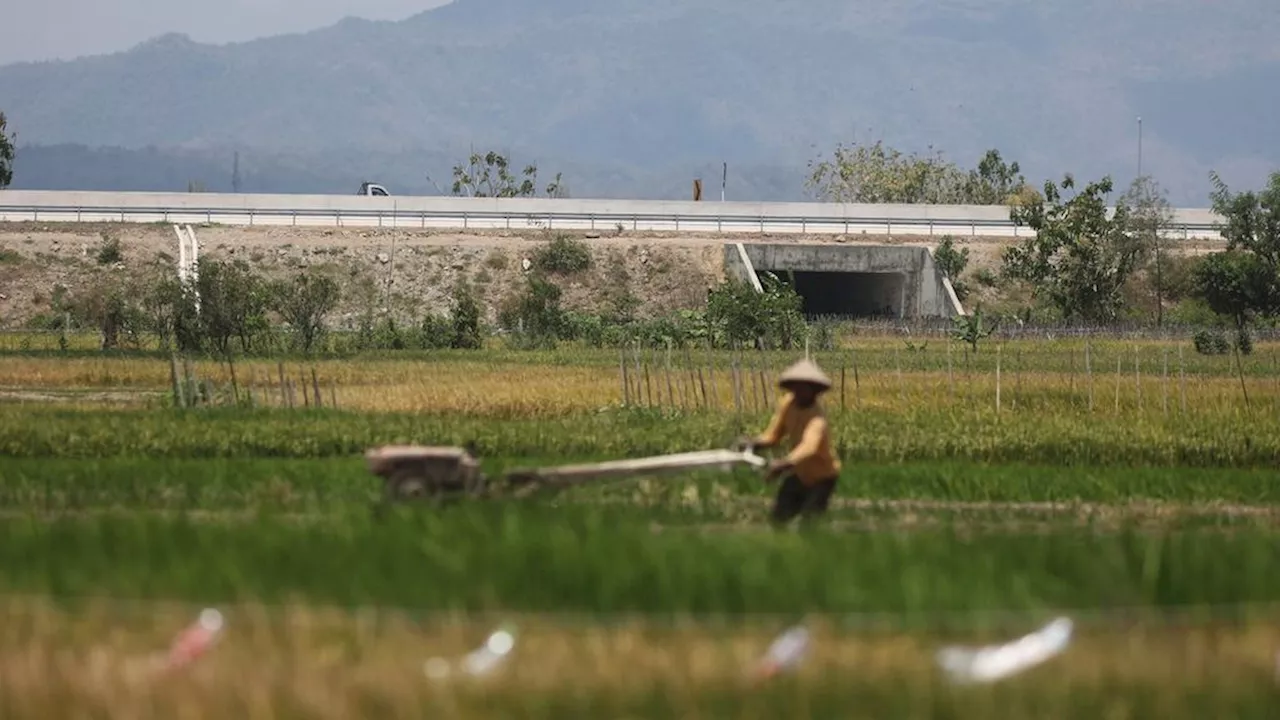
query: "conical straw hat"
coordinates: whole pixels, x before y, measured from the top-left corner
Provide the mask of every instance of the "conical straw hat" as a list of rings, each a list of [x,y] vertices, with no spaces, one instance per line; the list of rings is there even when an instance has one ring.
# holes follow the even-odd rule
[[[782,372],[779,381],[780,386],[798,382],[809,383],[829,390],[832,386],[832,382],[818,366],[807,358],[792,365]]]

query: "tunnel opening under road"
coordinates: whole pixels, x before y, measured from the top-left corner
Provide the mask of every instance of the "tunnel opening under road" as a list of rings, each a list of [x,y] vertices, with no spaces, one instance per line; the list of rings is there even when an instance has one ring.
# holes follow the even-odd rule
[[[768,243],[731,243],[724,246],[724,262],[727,276],[755,284],[762,275],[768,273],[791,285],[802,299],[802,311],[808,318],[889,318],[952,317],[963,313],[936,267],[928,248],[911,246]]]
[[[802,312],[807,318],[826,317],[859,318],[902,318],[907,292],[907,274],[902,272],[860,272],[792,271],[783,274],[793,283],[794,289],[802,299]]]

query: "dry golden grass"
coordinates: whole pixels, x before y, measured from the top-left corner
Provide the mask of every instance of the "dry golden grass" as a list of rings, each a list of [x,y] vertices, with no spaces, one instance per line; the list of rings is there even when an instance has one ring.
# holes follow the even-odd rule
[[[983,346],[976,356],[966,356],[963,344],[936,338],[907,346],[901,337],[857,337],[844,350],[817,355],[836,385],[827,401],[829,407],[899,409],[946,405],[996,410],[1015,412],[1075,410],[1097,414],[1187,412],[1217,414],[1243,410],[1245,393],[1257,408],[1280,406],[1280,365],[1277,346],[1258,344],[1253,355],[1243,360],[1243,389],[1232,357],[1204,357],[1165,341],[1020,340]],[[797,353],[746,354],[734,359],[726,353],[648,353],[642,360],[627,354],[625,388],[616,351],[566,348],[552,353],[523,353],[491,349],[476,354],[428,355],[413,359],[367,358],[285,362],[285,379],[297,386],[293,402],[302,406],[302,384],[313,392],[312,371],[326,406],[335,398],[340,407],[351,410],[450,413],[497,417],[555,416],[594,411],[629,399],[631,405],[757,411],[771,408],[776,399],[775,376]],[[163,399],[172,382],[169,361],[142,357],[17,357],[0,362],[0,397],[13,401],[74,403],[78,407],[154,402]],[[259,404],[279,405],[288,397],[280,390],[280,363],[266,360],[243,360],[233,367],[239,388],[252,391]],[[190,364],[195,377],[225,386],[232,381],[232,366],[207,360]]]
[[[480,709],[501,704],[514,713],[530,698],[552,694],[584,696],[657,692],[695,704],[700,693],[733,688],[748,694],[746,676],[782,625],[724,627],[626,622],[608,625],[577,624],[535,617],[517,617],[517,648],[507,664],[484,681],[431,681],[422,670],[429,656],[457,658],[478,646],[494,623],[445,617],[421,624],[397,613],[363,614],[328,609],[239,607],[226,609],[227,626],[219,645],[189,668],[166,677],[146,673],[141,658],[166,648],[172,637],[195,617],[196,607],[91,603],[71,612],[34,597],[0,601],[5,614],[0,630],[0,703],[5,718],[124,717],[137,719],[235,717],[250,720],[284,717],[492,717]],[[1082,692],[1128,684],[1148,684],[1179,692],[1271,676],[1280,629],[1266,623],[1243,628],[1132,626],[1125,630],[1078,628],[1078,639],[1066,655],[1014,682],[1045,693]],[[795,682],[803,695],[844,678],[863,684],[902,681],[923,696],[943,692],[931,660],[937,644],[921,637],[887,632],[854,632],[820,620],[809,623],[815,644]],[[988,634],[958,641],[978,643],[1001,637]]]
[[[994,369],[967,370],[957,365],[950,370],[920,365],[860,370],[829,368],[836,386],[826,401],[829,408],[876,408],[890,410],[949,405],[985,410],[1020,411],[1092,410],[1098,415],[1134,412],[1179,414],[1183,407],[1196,414],[1229,413],[1244,409],[1244,392],[1255,407],[1270,408],[1280,403],[1280,385],[1274,377],[1247,375],[1243,391],[1238,376],[1180,376],[1175,372],[1134,373],[1131,368],[1086,373],[1002,367],[998,384]],[[311,387],[314,368],[325,406],[335,397],[344,410],[450,413],[497,417],[555,416],[593,411],[622,402],[624,391],[616,364],[542,364],[508,361],[490,362],[451,358],[432,360],[336,360],[285,364],[286,380]],[[170,387],[170,367],[166,361],[141,358],[83,358],[61,359],[7,358],[0,366],[0,396],[23,402],[69,402],[85,407],[160,400]],[[777,394],[772,382],[783,361],[779,356],[738,375],[740,401],[735,401],[734,379],[727,362],[715,367],[676,368],[668,375],[662,367],[650,367],[648,377],[629,368],[631,404],[701,409],[704,403],[721,410],[761,411],[772,406]],[[236,379],[242,390],[251,390],[259,404],[278,405],[283,401],[277,363],[248,360],[235,366]],[[228,365],[205,361],[193,363],[194,376],[220,384],[231,383]],[[303,405],[300,387],[294,401]]]

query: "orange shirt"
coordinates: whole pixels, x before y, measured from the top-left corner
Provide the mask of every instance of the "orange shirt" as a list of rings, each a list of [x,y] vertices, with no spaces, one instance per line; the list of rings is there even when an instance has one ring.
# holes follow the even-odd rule
[[[786,459],[794,464],[794,472],[801,481],[807,485],[839,475],[841,463],[832,451],[830,436],[830,426],[818,401],[808,408],[801,408],[795,405],[793,393],[785,393],[768,427],[758,438],[763,444],[774,445],[786,439],[792,448]]]

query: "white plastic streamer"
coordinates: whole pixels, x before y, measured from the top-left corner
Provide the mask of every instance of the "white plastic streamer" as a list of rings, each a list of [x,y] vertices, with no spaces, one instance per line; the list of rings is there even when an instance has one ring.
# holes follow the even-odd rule
[[[1060,617],[1034,632],[1005,644],[972,648],[951,646],[941,649],[937,654],[937,661],[954,682],[965,684],[996,681],[1024,671],[1042,663],[1064,652],[1072,638],[1073,624],[1069,618]]]

